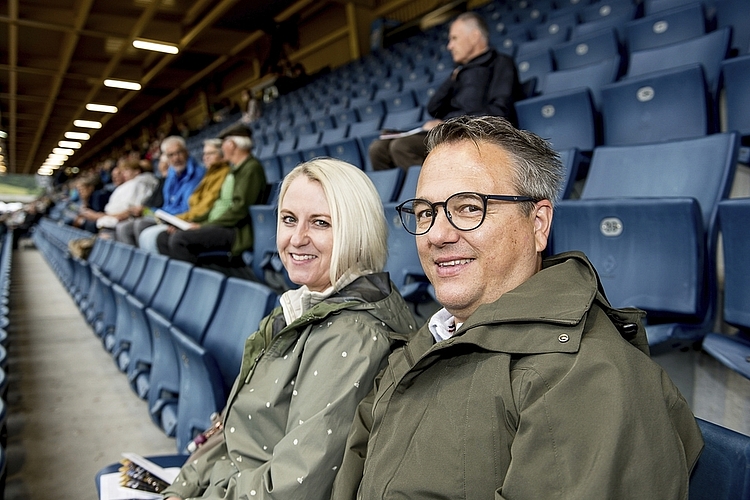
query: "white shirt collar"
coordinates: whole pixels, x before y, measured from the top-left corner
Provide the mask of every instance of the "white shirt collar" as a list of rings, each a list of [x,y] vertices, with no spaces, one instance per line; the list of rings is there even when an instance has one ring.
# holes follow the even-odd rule
[[[428,326],[431,333],[437,342],[451,338],[455,333],[455,331],[462,325],[455,322],[455,317],[444,308],[442,308],[433,315],[430,320]]]

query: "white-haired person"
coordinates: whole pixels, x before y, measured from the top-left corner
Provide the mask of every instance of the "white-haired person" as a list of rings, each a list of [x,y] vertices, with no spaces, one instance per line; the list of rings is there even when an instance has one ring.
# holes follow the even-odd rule
[[[339,160],[320,158],[298,165],[282,182],[278,205],[277,248],[291,281],[301,286],[281,295],[281,305],[265,318],[246,344],[241,370],[223,413],[222,441],[196,459],[185,464],[174,482],[163,494],[167,499],[232,499],[247,498],[280,499],[327,498],[342,458],[347,435],[359,401],[370,391],[393,346],[405,342],[417,329],[411,312],[383,269],[387,258],[387,226],[379,196],[367,176],[357,168]]]

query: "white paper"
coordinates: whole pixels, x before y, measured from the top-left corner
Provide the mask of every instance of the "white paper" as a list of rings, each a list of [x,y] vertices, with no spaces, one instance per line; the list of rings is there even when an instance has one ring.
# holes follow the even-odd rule
[[[100,478],[100,500],[160,499],[163,498],[161,494],[148,492],[120,486],[120,482],[122,479],[122,474],[119,471],[107,474],[103,474]],[[179,467],[164,468],[145,458],[134,453],[121,453],[124,458],[147,470],[153,475],[171,484],[179,473],[180,469]]]
[[[158,219],[162,221],[178,228],[182,230],[186,230],[191,227],[191,223],[178,218],[160,209],[158,209],[154,212],[154,216]]]

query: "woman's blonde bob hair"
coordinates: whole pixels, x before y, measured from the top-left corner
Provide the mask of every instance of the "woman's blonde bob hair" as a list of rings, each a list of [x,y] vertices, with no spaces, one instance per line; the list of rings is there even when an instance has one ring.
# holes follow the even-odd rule
[[[362,170],[346,162],[330,158],[316,158],[295,167],[284,179],[280,187],[278,207],[281,207],[290,184],[298,177],[303,175],[313,181],[320,183],[329,205],[333,232],[333,245],[330,271],[330,282],[335,284],[348,269],[356,274],[365,274],[369,272],[382,272],[387,259],[387,226],[380,198],[372,182]],[[278,217],[277,224],[282,223]]]

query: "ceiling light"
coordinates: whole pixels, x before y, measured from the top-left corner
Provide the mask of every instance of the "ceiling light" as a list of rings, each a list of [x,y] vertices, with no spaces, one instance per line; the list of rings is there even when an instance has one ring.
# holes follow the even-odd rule
[[[7,138],[7,132],[3,131],[0,131],[0,138]]]
[[[55,153],[48,155],[48,160],[51,161],[60,161],[64,162],[68,159],[68,155],[54,154]]]
[[[108,87],[119,88],[129,90],[141,90],[141,85],[136,82],[120,80],[111,79],[104,80],[104,85]]]
[[[62,148],[67,148],[78,149],[82,147],[82,145],[80,142],[70,141],[59,141],[58,146]]]
[[[150,41],[139,39],[135,39],[132,43],[135,48],[166,53],[172,54],[176,54],[179,52],[179,48],[175,45],[167,44],[159,42]]]
[[[73,140],[86,140],[90,139],[90,134],[82,132],[67,132],[64,134],[65,138]]]
[[[96,121],[84,120],[75,120],[74,122],[74,126],[84,128],[100,129],[102,126],[101,122]]]
[[[51,166],[58,166],[58,167],[64,164],[64,160],[62,159],[57,159],[59,160],[54,159],[50,159],[48,158],[44,163],[44,165]]]
[[[116,113],[119,109],[115,106],[99,104],[90,103],[85,105],[88,111],[108,113]]]
[[[59,147],[53,149],[53,153],[56,154],[71,156],[76,152],[72,149],[66,148],[59,148]]]

